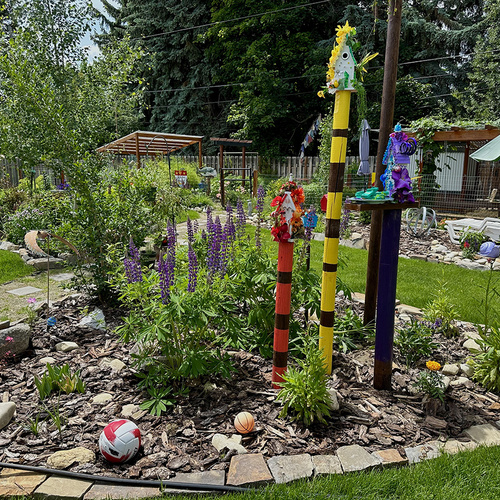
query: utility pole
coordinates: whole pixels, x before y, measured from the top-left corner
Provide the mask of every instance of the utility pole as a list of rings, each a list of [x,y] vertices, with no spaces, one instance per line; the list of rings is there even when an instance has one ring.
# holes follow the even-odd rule
[[[379,139],[376,162],[376,172],[375,187],[383,188],[380,176],[385,172],[385,167],[382,162],[388,139],[393,127],[393,121],[397,75],[397,71],[401,25],[402,0],[389,0],[387,38],[385,56],[383,85],[381,109]],[[368,258],[364,318],[365,325],[375,320],[379,271],[380,247],[383,214],[381,210],[372,210]]]

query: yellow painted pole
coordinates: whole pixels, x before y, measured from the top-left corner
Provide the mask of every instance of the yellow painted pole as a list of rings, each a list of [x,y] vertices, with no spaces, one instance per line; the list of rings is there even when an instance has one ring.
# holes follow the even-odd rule
[[[338,256],[339,236],[346,152],[349,117],[351,90],[337,90],[335,94],[335,99],[331,148],[329,180],[328,190],[323,260],[319,348],[324,351],[326,370],[329,375],[332,371],[333,334],[335,307],[335,299]]]

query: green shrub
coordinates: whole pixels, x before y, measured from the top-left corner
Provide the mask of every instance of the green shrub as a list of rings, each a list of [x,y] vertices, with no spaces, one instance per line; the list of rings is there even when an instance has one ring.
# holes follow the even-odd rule
[[[16,244],[22,244],[26,233],[32,230],[42,230],[46,228],[46,214],[37,208],[31,208],[27,207],[19,210],[13,214],[9,215],[4,223],[3,231],[6,239]]]
[[[338,346],[339,350],[345,353],[358,348],[360,343],[366,342],[366,340],[374,336],[374,331],[372,326],[365,326],[362,319],[350,308],[345,309],[344,316],[336,316],[334,326],[334,341]]]
[[[302,186],[304,191],[305,198],[304,207],[308,208],[312,205],[316,210],[319,214],[321,211],[321,199],[327,192],[327,188],[321,184],[315,183],[311,183],[309,184],[305,184]]]
[[[282,376],[284,382],[280,382],[281,389],[277,396],[277,400],[283,401],[284,405],[279,417],[286,417],[291,409],[291,418],[302,422],[307,426],[311,425],[315,420],[326,423],[325,417],[330,417],[330,397],[327,386],[328,377],[325,371],[325,362],[323,351],[318,348],[316,343],[310,342],[306,349],[304,360],[297,360],[298,368],[291,366]]]
[[[496,327],[491,327],[489,332],[479,327],[478,330],[480,338],[476,340],[481,349],[474,351],[474,357],[468,362],[474,370],[473,378],[484,387],[489,390],[496,391],[500,391],[500,329]]]
[[[475,231],[471,230],[467,230],[461,235],[460,240],[460,244],[462,251],[463,257],[472,259],[479,251],[482,243],[488,240],[488,237],[482,232]]]
[[[439,288],[434,299],[423,308],[424,319],[434,324],[435,331],[441,333],[446,337],[453,337],[459,335],[459,329],[452,323],[458,315],[450,299],[446,283],[444,281],[440,281]]]
[[[427,325],[412,318],[410,325],[407,324],[398,330],[398,334],[393,341],[406,363],[407,367],[413,366],[418,361],[423,358],[428,358],[431,354],[438,346],[432,339],[433,330]]]

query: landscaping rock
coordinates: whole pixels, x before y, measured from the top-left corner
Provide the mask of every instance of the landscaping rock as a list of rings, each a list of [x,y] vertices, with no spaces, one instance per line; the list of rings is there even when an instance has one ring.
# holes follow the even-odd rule
[[[55,347],[56,351],[63,352],[68,353],[66,352],[70,352],[79,348],[78,344],[74,342],[64,341],[66,342],[61,342],[56,344]]]
[[[338,457],[334,455],[317,455],[312,457],[312,459],[314,470],[314,475],[339,474],[343,474],[342,467],[340,461]]]
[[[109,360],[111,359],[105,358],[101,361],[101,365],[104,366],[111,367],[113,371],[118,372],[120,372],[123,368],[127,367],[125,366],[127,365],[120,360],[116,359]]]
[[[335,389],[329,389],[328,392],[330,400],[329,405],[331,410],[333,411],[337,411],[341,408],[340,407],[338,400],[337,393]]]
[[[440,454],[438,447],[432,444],[428,443],[426,444],[409,448],[405,448],[405,452],[407,457],[410,464],[417,463],[423,460],[437,458]]]
[[[58,451],[51,455],[47,460],[47,466],[56,469],[65,469],[76,463],[78,464],[93,463],[96,461],[95,453],[83,447],[79,447],[69,450],[64,450]]]
[[[396,310],[401,314],[402,313],[408,314],[414,316],[422,316],[422,310],[419,308],[403,304],[399,304],[401,305],[396,306]]]
[[[227,485],[240,486],[258,486],[266,484],[272,481],[273,477],[261,453],[254,454],[251,454],[232,456],[227,479]]]
[[[313,463],[310,454],[299,454],[301,455],[285,456],[276,456],[269,459],[267,463],[276,483],[286,483],[294,480],[312,477],[313,471]]]
[[[79,322],[79,326],[87,327],[98,330],[106,330],[106,324],[104,314],[102,310],[97,307],[93,312],[86,316]]]
[[[34,491],[33,496],[36,499],[45,500],[78,500],[89,490],[93,483],[90,481],[55,476],[51,476]]]
[[[458,374],[459,370],[459,366],[455,364],[445,364],[442,368],[441,373],[444,375],[449,375],[454,376]]]
[[[52,357],[48,356],[46,357],[44,357],[39,360],[39,364],[45,366],[48,364],[53,365],[56,363],[56,359]]]
[[[20,248],[20,246],[12,243],[8,241],[3,241],[1,242],[0,243],[0,250],[13,251],[18,251]]]
[[[0,405],[0,430],[8,425],[12,419],[16,411],[16,404],[13,402],[2,402]]]
[[[115,485],[107,483],[95,484],[84,495],[83,500],[101,500],[105,498],[114,500],[123,499],[133,499],[157,497],[162,495],[162,494],[159,488],[149,487],[129,486]]]
[[[451,387],[457,387],[463,385],[464,385],[470,380],[466,377],[459,377],[456,379],[451,381],[450,384]]]
[[[462,451],[473,450],[478,446],[474,441],[464,442],[459,441],[454,439],[450,439],[439,449],[444,453],[451,454],[455,454]]]
[[[46,475],[39,474],[8,468],[4,468],[0,474],[0,497],[21,496],[31,495],[35,488],[41,484],[46,479]]]
[[[19,324],[0,330],[0,359],[6,358],[6,353],[10,351],[11,355],[19,355],[28,349],[30,341],[30,334],[31,330],[28,324],[20,323]]]
[[[122,407],[121,416],[128,418],[132,417],[134,414],[140,411],[140,407],[138,405],[132,404],[127,404]]]
[[[353,472],[361,470],[370,469],[380,465],[380,461],[374,457],[362,447],[356,444],[355,445],[343,446],[336,451],[344,472]]]
[[[500,445],[500,431],[496,427],[491,424],[484,424],[471,427],[465,431],[466,435],[479,445],[490,446],[496,445]]]
[[[464,342],[463,347],[467,349],[471,352],[474,352],[475,350],[479,350],[481,349],[479,345],[476,341],[470,338]]]
[[[45,258],[40,258],[30,259],[26,261],[26,264],[33,266],[36,270],[43,271],[47,270],[47,264],[49,269],[63,269],[65,264],[63,260],[58,258],[50,257],[49,259]],[[48,264],[46,263],[48,259]]]
[[[224,449],[235,450],[239,454],[246,454],[247,450],[241,445],[241,435],[232,435],[230,439],[228,437],[218,433],[216,433],[212,438],[212,444],[217,450],[220,454]]]
[[[3,330],[10,327],[10,321],[8,320],[3,320],[5,321],[0,321],[0,330]]]
[[[92,403],[95,404],[103,405],[107,403],[113,399],[112,395],[108,393],[101,393],[97,395],[92,399]]]
[[[460,364],[460,369],[463,374],[467,377],[471,378],[473,376],[474,372],[474,371],[473,367],[467,364]]]
[[[375,459],[379,460],[383,467],[397,467],[405,465],[408,463],[408,459],[401,456],[397,449],[387,449],[373,452],[372,454],[375,458]]]
[[[172,479],[163,482],[166,484],[176,482],[180,483],[199,484],[220,485],[224,485],[225,481],[225,472],[222,470],[212,470],[208,471],[191,473],[179,473]],[[186,490],[182,490],[171,488],[166,486],[163,493],[167,495],[186,494]],[[212,493],[205,490],[196,490],[196,494],[207,493]]]

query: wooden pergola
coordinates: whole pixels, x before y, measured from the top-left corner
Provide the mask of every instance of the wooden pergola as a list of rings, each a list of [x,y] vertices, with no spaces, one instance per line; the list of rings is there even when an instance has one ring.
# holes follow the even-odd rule
[[[106,152],[121,155],[135,155],[137,160],[137,169],[141,166],[140,160],[141,156],[146,156],[169,155],[171,153],[194,144],[198,144],[199,169],[202,167],[202,142],[203,136],[197,136],[173,134],[145,131],[136,131],[98,148],[97,151],[102,153]]]

